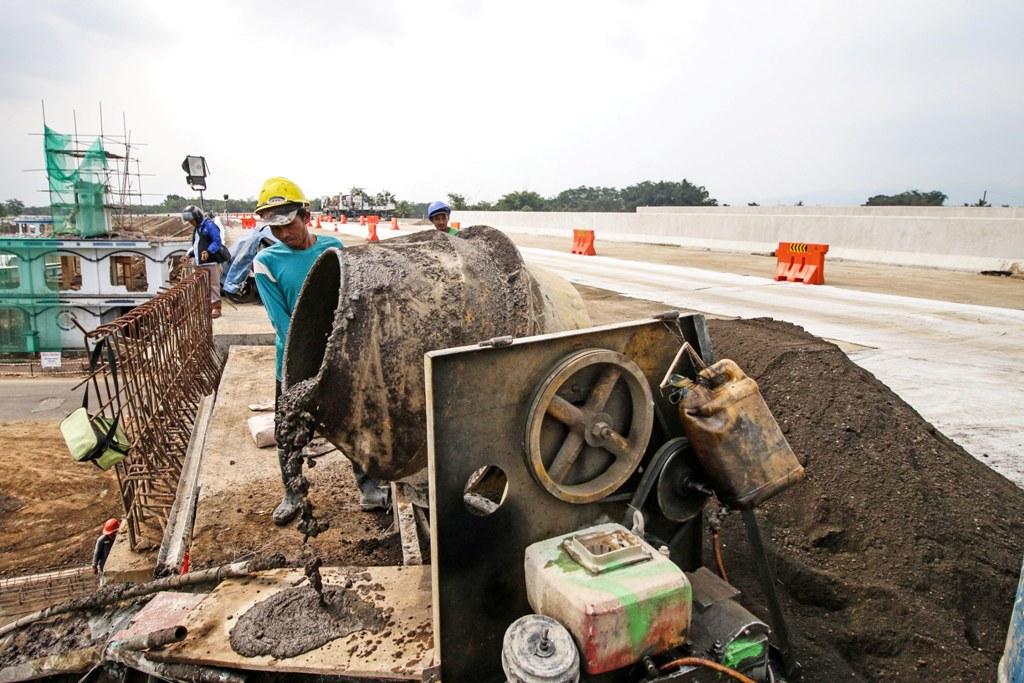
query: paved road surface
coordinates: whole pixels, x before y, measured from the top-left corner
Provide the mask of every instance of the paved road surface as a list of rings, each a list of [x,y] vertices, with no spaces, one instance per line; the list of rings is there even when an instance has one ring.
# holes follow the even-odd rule
[[[60,421],[70,412],[81,405],[83,386],[72,393],[72,388],[82,379],[45,378],[47,379],[0,379],[0,421]]]
[[[717,315],[741,317],[771,317],[796,323],[816,335],[865,347],[850,352],[850,357],[879,378],[944,433],[986,463],[1024,488],[1024,373],[1024,310],[952,303],[821,286],[774,282],[770,279],[675,266],[601,257],[581,257],[545,249],[521,248],[527,260],[555,271],[573,282],[614,291],[624,295]]]

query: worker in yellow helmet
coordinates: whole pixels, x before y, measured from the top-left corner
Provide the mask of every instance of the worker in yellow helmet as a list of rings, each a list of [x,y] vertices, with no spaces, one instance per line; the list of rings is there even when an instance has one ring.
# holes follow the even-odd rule
[[[292,314],[307,274],[320,255],[329,248],[344,248],[336,237],[312,234],[308,229],[309,204],[299,186],[287,178],[273,177],[265,182],[259,194],[255,211],[258,221],[269,226],[278,243],[259,252],[253,262],[254,279],[261,298],[275,331],[276,361],[276,398],[280,396],[284,350]],[[289,487],[285,451],[278,449],[278,456],[285,490],[283,500],[273,512],[273,521],[279,525],[287,524],[299,513],[302,496]],[[363,494],[362,507],[368,509],[387,506],[387,494],[372,480],[357,469],[356,478]]]

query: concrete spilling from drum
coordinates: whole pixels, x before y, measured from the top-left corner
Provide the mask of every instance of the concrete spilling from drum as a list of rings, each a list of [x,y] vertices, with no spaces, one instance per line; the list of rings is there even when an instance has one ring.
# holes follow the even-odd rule
[[[427,351],[475,343],[503,336],[519,337],[585,327],[590,322],[579,294],[566,282],[553,274],[527,269],[515,245],[501,232],[485,226],[473,226],[453,237],[433,230],[351,249],[329,251],[315,265],[305,283],[294,313],[285,356],[285,383],[289,386],[315,377],[315,386],[307,407],[319,431],[372,477],[393,480],[413,474],[427,465],[423,357]]]

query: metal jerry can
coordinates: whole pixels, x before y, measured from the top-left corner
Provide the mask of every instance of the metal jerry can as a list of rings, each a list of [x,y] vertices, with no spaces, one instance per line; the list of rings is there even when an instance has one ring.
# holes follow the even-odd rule
[[[726,358],[707,367],[691,349],[691,354],[702,367],[697,374],[696,381],[677,375],[663,383],[675,387],[679,403],[679,414],[686,434],[719,499],[727,506],[738,509],[750,509],[802,479],[804,471],[760,393],[757,383],[743,372],[736,363]]]

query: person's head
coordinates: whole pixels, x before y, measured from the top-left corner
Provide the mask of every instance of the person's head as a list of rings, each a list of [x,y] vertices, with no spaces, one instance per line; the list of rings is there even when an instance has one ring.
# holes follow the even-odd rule
[[[204,219],[203,211],[199,208],[193,205],[187,205],[181,212],[181,220],[183,225],[190,225],[194,227],[198,227]]]
[[[446,203],[442,201],[433,201],[428,208],[428,218],[434,226],[436,230],[443,231],[447,231],[451,210],[450,206]]]
[[[258,197],[255,213],[263,224],[269,225],[274,236],[288,247],[295,249],[305,249],[309,243],[309,231],[306,223],[309,215],[308,204],[304,194],[297,184],[283,177],[274,177],[265,181]]]
[[[105,535],[112,535],[117,533],[119,529],[120,525],[119,519],[115,518],[109,518],[105,523],[102,529],[102,533]]]

